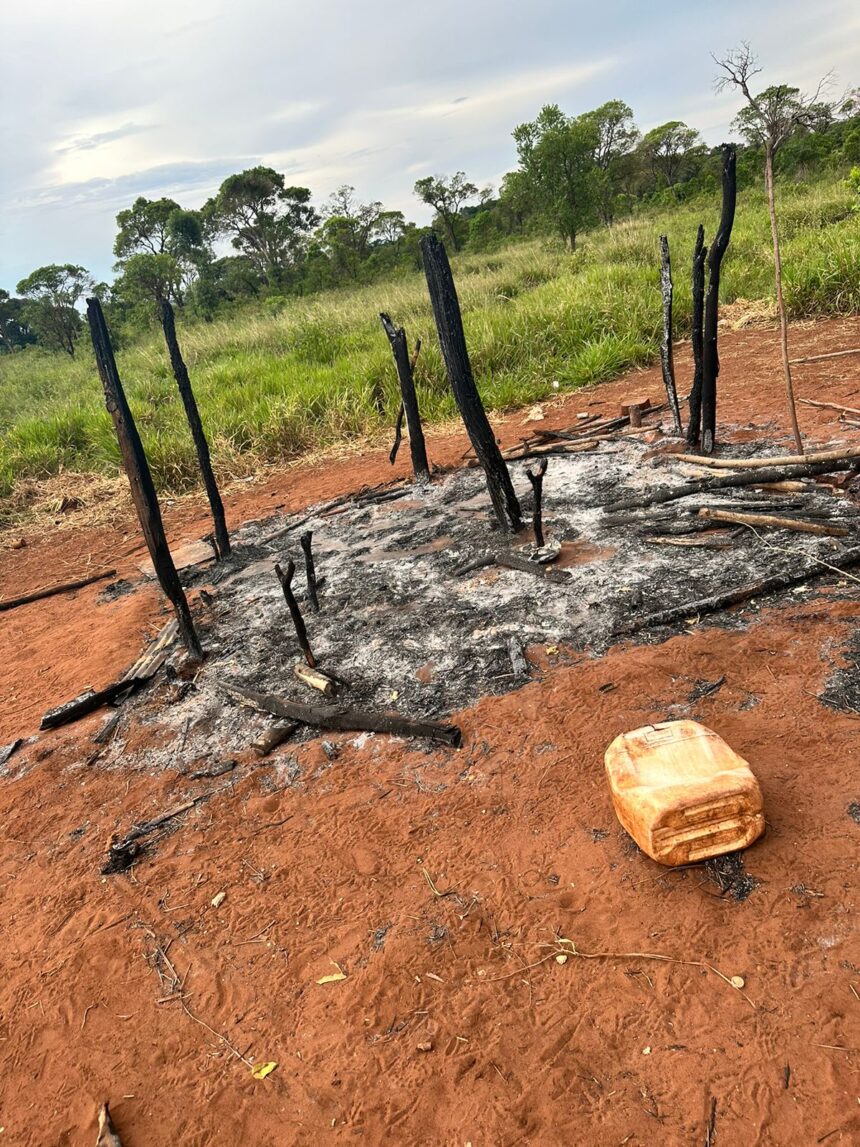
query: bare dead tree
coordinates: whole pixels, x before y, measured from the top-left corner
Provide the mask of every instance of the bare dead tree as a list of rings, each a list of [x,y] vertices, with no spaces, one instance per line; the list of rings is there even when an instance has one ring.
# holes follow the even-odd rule
[[[823,104],[822,97],[831,80],[829,72],[819,83],[814,93],[806,94],[794,87],[783,85],[771,86],[755,96],[750,87],[753,78],[762,71],[749,43],[744,42],[721,59],[713,57],[721,72],[714,83],[718,92],[733,86],[741,92],[748,105],[735,117],[734,126],[751,143],[763,147],[765,154],[765,181],[772,235],[777,305],[779,315],[782,362],[791,424],[798,452],[802,453],[804,449],[797,418],[788,346],[787,318],[782,287],[782,270],[774,185],[774,157],[782,145],[800,128],[811,125],[821,113]]]

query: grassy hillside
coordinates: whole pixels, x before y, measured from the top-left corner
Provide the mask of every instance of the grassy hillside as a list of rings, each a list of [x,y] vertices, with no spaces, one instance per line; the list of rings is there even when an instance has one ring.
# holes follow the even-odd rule
[[[280,313],[242,312],[234,319],[180,329],[180,337],[219,471],[228,474],[248,473],[261,460],[272,462],[374,430],[393,420],[399,401],[390,350],[376,314],[382,309],[424,341],[417,377],[423,414],[430,421],[452,415],[453,403],[446,384],[423,277],[418,274],[391,282],[289,302]],[[532,241],[487,254],[462,256],[454,264],[474,369],[487,406],[501,408],[531,402],[547,394],[556,379],[564,390],[606,378],[655,356],[661,321],[657,238],[664,229],[670,236],[676,285],[676,335],[682,336],[690,329],[689,270],[696,224],[702,221],[711,240],[720,206],[714,198],[591,233],[573,257],[548,241]],[[8,493],[17,476],[39,477],[65,470],[115,472],[119,455],[86,337],[76,360],[32,350],[0,359],[0,494]],[[860,215],[852,212],[852,195],[842,181],[831,179],[813,185],[797,184],[780,189],[787,301],[793,317],[860,312]],[[162,341],[155,335],[117,356],[155,475],[163,488],[179,491],[196,482],[191,442]],[[762,193],[742,193],[732,243],[723,270],[723,300],[765,298],[773,294],[769,224]]]

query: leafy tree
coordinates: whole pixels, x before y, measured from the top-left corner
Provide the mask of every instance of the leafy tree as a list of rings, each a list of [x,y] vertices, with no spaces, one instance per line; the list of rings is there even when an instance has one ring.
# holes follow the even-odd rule
[[[594,219],[597,195],[596,167],[593,159],[599,143],[598,128],[587,116],[568,117],[555,105],[545,105],[534,122],[520,124],[513,132],[520,164],[520,169],[539,209],[574,251],[578,233]]]
[[[54,264],[39,268],[17,284],[17,293],[25,297],[24,318],[43,344],[54,349],[61,349],[74,358],[76,342],[82,326],[82,320],[76,306],[82,296],[94,286],[93,279],[84,267],[72,264],[58,265]]]
[[[828,78],[821,81],[814,95],[803,95],[798,88],[785,85],[773,86],[754,96],[749,85],[761,70],[749,44],[744,43],[721,60],[714,59],[721,71],[716,84],[718,91],[728,87],[738,88],[747,103],[737,116],[733,124],[749,143],[764,148],[765,183],[771,224],[777,303],[780,320],[782,361],[790,418],[798,452],[803,453],[804,449],[797,418],[788,348],[787,318],[782,289],[782,269],[774,184],[774,157],[782,146],[800,129],[821,121],[823,105],[819,98]]]
[[[118,260],[114,268],[119,274],[116,284],[117,299],[132,308],[153,300],[158,306],[164,299],[183,305],[185,292],[198,275],[201,267],[211,256],[204,234],[203,218],[199,212],[184,210],[172,199],[149,200],[140,196],[131,207],[117,215],[118,231],[113,251]]]
[[[307,188],[286,186],[284,176],[267,167],[259,166],[228,177],[221,185],[217,194],[203,206],[204,215],[218,233],[230,238],[232,245],[254,265],[265,283],[273,288],[284,285],[297,268],[305,249],[309,235],[320,222],[320,217],[310,203],[311,193]]]
[[[616,197],[621,189],[621,179],[625,173],[621,163],[635,148],[641,135],[633,120],[632,109],[622,100],[610,100],[591,112],[584,113],[581,119],[594,128],[596,137],[593,159],[597,171],[596,182],[599,211],[603,222],[609,224],[613,221]]]
[[[385,213],[382,203],[377,200],[363,205],[355,200],[355,187],[343,185],[334,192],[323,210],[324,222],[316,237],[329,255],[336,280],[349,279],[357,280],[371,253],[374,241],[378,239],[381,222]]]
[[[641,140],[640,150],[644,163],[651,172],[656,183],[674,190],[676,186],[690,171],[693,159],[701,155],[703,147],[699,132],[680,121],[670,121],[652,129]]]
[[[460,249],[457,231],[457,221],[462,208],[466,202],[479,194],[477,186],[467,179],[464,172],[458,171],[452,176],[430,176],[417,180],[414,186],[414,193],[425,203],[434,208],[455,251]]]
[[[0,289],[0,353],[12,353],[36,341],[36,336],[30,329],[24,314],[26,303],[22,300],[11,296],[7,291]]]

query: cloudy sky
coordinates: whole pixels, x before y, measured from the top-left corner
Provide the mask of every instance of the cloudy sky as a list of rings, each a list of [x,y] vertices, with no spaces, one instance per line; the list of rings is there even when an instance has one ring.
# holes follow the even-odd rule
[[[352,183],[362,198],[377,198],[419,220],[425,218],[410,189],[420,176],[463,169],[477,184],[494,183],[515,164],[510,130],[551,101],[576,114],[617,96],[630,103],[643,130],[671,118],[682,118],[714,144],[727,138],[737,99],[713,94],[711,50],[718,54],[748,38],[763,59],[762,85],[781,81],[813,87],[822,73],[834,68],[839,89],[860,84],[860,2],[854,0],[725,0],[719,5],[666,0],[660,5],[636,0],[399,0],[128,0],[33,0],[4,6],[0,65],[0,285],[10,289],[32,268],[48,262],[81,262],[100,277],[109,276],[115,214],[138,196],[171,196],[187,207],[200,206],[227,174],[263,162],[287,173],[290,182],[309,186],[320,202],[339,184]]]

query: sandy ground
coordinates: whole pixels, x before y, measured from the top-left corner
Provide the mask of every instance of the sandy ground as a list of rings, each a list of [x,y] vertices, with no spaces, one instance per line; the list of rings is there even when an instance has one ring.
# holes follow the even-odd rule
[[[848,811],[860,798],[856,767],[857,714],[824,707],[817,698],[856,632],[860,598],[831,600],[825,585],[818,598],[793,607],[749,611],[746,630],[700,626],[661,645],[620,645],[600,660],[534,650],[536,680],[518,691],[454,715],[464,732],[463,750],[433,749],[377,737],[357,748],[341,736],[331,760],[319,742],[284,749],[264,764],[243,755],[233,773],[212,780],[86,765],[100,716],[43,737],[14,756],[0,780],[0,1064],[2,1143],[94,1144],[96,1106],[108,1098],[125,1147],[306,1143],[684,1145],[710,1142],[717,1147],[858,1142],[860,963],[855,920],[858,826]],[[758,885],[743,904],[722,895],[700,868],[667,872],[638,853],[614,819],[601,767],[604,748],[621,731],[681,713],[701,719],[751,762],[764,790],[769,831],[745,856]],[[0,743],[33,732],[44,709],[124,669],[168,614],[151,588],[102,605],[97,586],[0,615]],[[25,548],[0,552],[0,593],[10,596],[108,564],[130,577],[143,552],[127,515],[113,527],[27,536]],[[779,441],[787,424],[774,330],[725,333],[719,419],[738,438],[762,428]],[[384,449],[314,467],[297,467],[227,499],[233,522],[300,507],[391,476]],[[207,793],[128,875],[102,877],[100,870],[111,834]],[[541,426],[569,425],[581,409],[613,413],[622,399],[661,395],[659,371],[649,370],[550,404]],[[860,356],[797,367],[798,394],[860,406]],[[847,319],[798,328],[792,340],[795,355],[860,345],[860,323]],[[203,503],[194,499],[167,510],[168,531],[178,543],[207,530]],[[849,435],[828,411],[801,406],[802,427],[815,442]],[[466,448],[461,435],[430,437],[431,460],[451,464]],[[518,414],[497,423],[506,445],[529,428]],[[726,675],[723,686],[702,700],[689,701],[697,683]],[[254,1080],[247,1061],[278,1063],[266,1080]],[[140,744],[164,734],[151,725],[139,731]],[[743,977],[740,991],[721,977]]]

